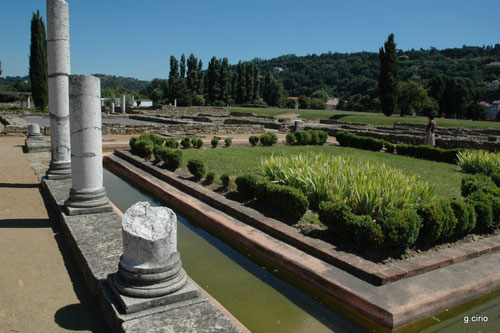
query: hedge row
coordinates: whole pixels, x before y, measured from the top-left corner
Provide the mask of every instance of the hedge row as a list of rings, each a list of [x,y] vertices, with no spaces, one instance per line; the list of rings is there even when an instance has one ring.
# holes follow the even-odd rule
[[[424,145],[419,145],[401,144],[395,145],[384,140],[370,137],[356,135],[347,131],[341,131],[336,134],[336,138],[340,145],[343,146],[374,151],[380,151],[384,146],[389,154],[395,151],[400,155],[453,164],[457,163],[458,158],[457,156],[459,152],[464,151],[464,149],[445,149]],[[498,175],[500,185],[500,174],[499,177]]]
[[[287,216],[292,218],[291,223],[303,216],[309,207],[309,203],[306,197],[300,189],[288,186],[275,184],[268,181],[257,181],[257,177],[250,175],[238,176],[235,181],[238,193],[246,200],[250,200],[254,198],[266,207]]]
[[[442,148],[423,145],[398,144],[396,147],[397,154],[411,157],[453,164],[457,164],[457,154],[464,149],[442,149]]]
[[[384,146],[385,141],[383,140],[370,137],[359,136],[349,132],[345,131],[341,131],[336,134],[336,139],[341,146],[351,147],[356,148],[374,151],[380,151]]]
[[[250,136],[249,138],[249,142],[252,146],[256,146],[259,142],[264,146],[271,146],[277,143],[278,142],[278,138],[275,133],[267,132],[259,136]]]
[[[287,144],[292,145],[322,145],[326,142],[328,138],[328,134],[324,131],[320,130],[302,130],[287,134],[286,139]]]

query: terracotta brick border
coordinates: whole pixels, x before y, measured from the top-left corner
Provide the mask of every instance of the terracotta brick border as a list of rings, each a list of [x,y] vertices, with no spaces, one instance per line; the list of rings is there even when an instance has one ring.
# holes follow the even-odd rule
[[[230,200],[194,182],[180,178],[177,174],[164,169],[130,153],[126,150],[116,150],[115,155],[158,178],[200,200],[224,212],[229,215],[297,248],[306,253],[344,270],[362,279],[375,285],[381,285],[428,272],[443,267],[475,258],[481,255],[500,250],[500,235],[490,237],[474,242],[458,245],[430,254],[425,254],[408,259],[399,260],[388,264],[380,264],[370,261],[351,253],[337,250],[335,246],[319,239],[314,239],[303,235],[296,229],[272,218],[267,217],[260,213],[235,201]]]

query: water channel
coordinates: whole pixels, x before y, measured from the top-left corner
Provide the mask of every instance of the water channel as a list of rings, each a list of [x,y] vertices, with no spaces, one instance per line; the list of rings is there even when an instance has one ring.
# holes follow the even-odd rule
[[[361,318],[353,318],[349,320],[323,305],[295,287],[279,278],[263,266],[257,264],[250,260],[251,254],[240,254],[223,242],[202,229],[195,223],[188,221],[178,214],[178,249],[181,254],[184,268],[190,277],[216,299],[244,325],[253,332],[339,332],[386,331]],[[496,332],[500,323],[500,290],[445,311],[398,330],[398,332]],[[154,205],[162,205],[149,195],[132,186],[109,171],[104,170],[104,183],[110,200],[123,212],[137,201],[148,201]],[[477,321],[476,315],[486,316],[488,321]],[[467,315],[469,322],[465,324],[464,319]]]

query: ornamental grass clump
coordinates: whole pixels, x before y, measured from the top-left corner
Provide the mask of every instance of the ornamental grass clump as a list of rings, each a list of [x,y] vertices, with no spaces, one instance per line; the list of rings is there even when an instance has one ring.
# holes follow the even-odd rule
[[[461,168],[463,172],[473,174],[479,173],[488,175],[497,174],[500,172],[500,154],[498,153],[489,152],[484,150],[466,150],[458,153],[457,157],[458,161],[458,164]]]
[[[431,201],[434,197],[435,188],[427,183],[421,181],[415,176],[410,176],[397,169],[391,168],[384,164],[360,161],[348,158],[321,153],[317,154],[304,154],[289,156],[273,156],[261,161],[261,170],[265,177],[275,183],[292,186],[301,189],[307,197],[312,208],[317,208],[322,201],[343,201],[351,208],[354,214],[363,215],[377,216],[385,209],[396,208],[394,209],[412,208],[423,201]]]

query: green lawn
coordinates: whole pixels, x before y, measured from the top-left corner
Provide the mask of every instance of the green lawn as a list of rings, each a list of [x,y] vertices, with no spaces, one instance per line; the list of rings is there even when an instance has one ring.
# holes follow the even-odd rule
[[[421,160],[392,154],[377,152],[373,152],[351,148],[335,146],[277,146],[275,147],[241,147],[208,149],[190,149],[184,150],[184,168],[189,159],[197,158],[203,161],[207,169],[216,173],[218,178],[221,174],[226,173],[236,176],[248,173],[260,175],[260,165],[261,159],[276,154],[295,154],[322,151],[329,154],[348,156],[361,160],[385,163],[392,167],[401,169],[410,174],[418,175],[422,180],[427,181],[436,186],[436,195],[444,197],[460,197],[460,184],[462,176],[457,165]]]
[[[275,116],[286,113],[298,113],[301,118],[333,119],[341,121],[350,122],[365,123],[375,125],[392,125],[396,122],[402,122],[426,124],[428,121],[426,117],[412,117],[410,116],[402,117],[395,115],[388,117],[381,113],[360,112],[352,111],[311,110],[299,110],[272,108],[266,108],[262,109],[256,108],[246,108],[232,107],[229,112],[251,112],[257,114]],[[491,128],[500,129],[500,122],[488,121],[478,121],[436,118],[437,126],[471,128],[481,128],[479,129]]]

